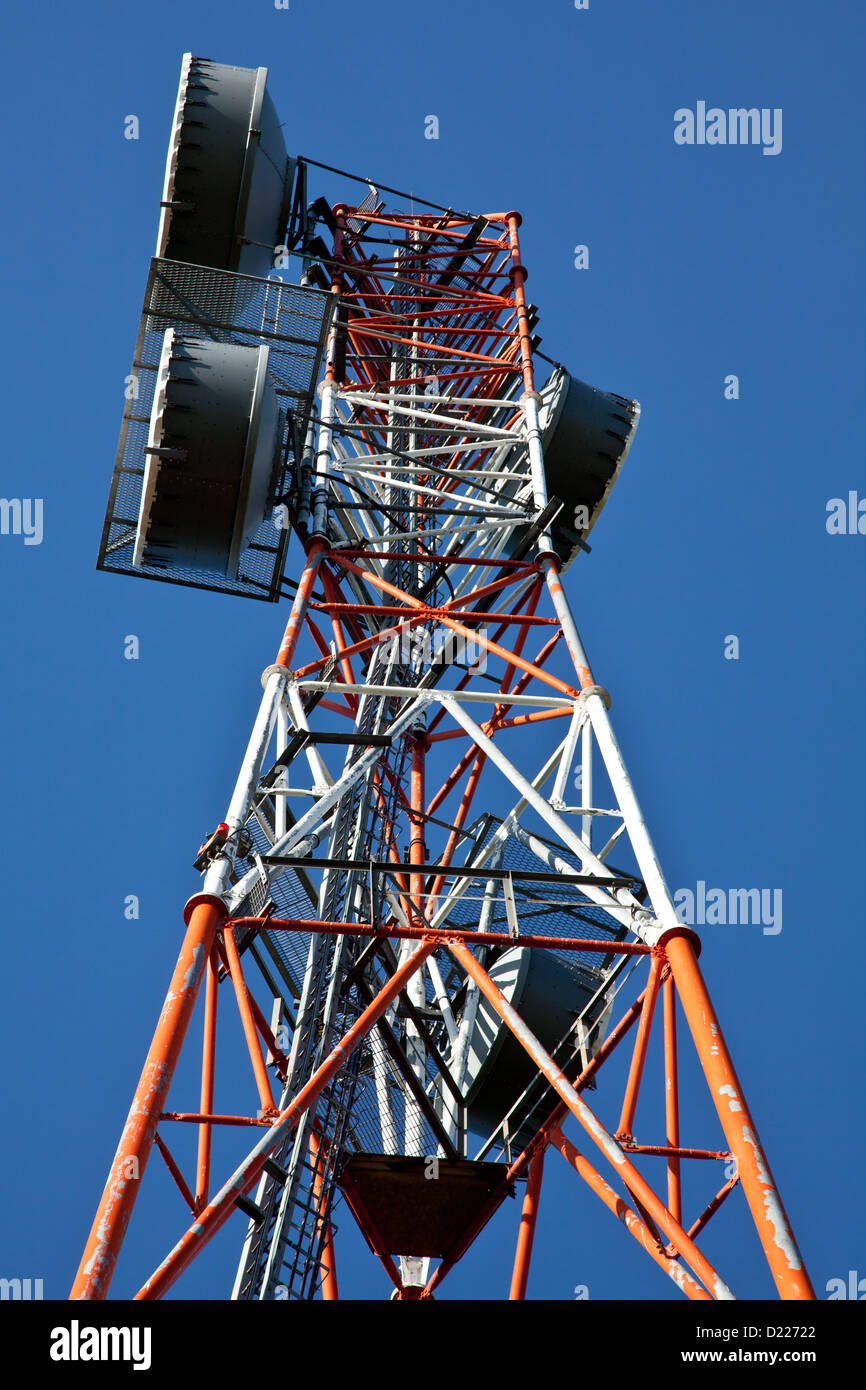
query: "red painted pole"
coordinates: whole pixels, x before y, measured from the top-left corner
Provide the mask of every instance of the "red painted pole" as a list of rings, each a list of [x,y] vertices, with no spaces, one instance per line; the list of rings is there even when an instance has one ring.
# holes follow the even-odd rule
[[[292,606],[279,653],[275,664],[287,668],[291,668],[291,663],[303,625],[303,621],[309,599],[321,561],[325,543],[316,538],[310,546],[304,570]]]
[[[685,933],[667,938],[665,948],[682,1005],[729,1147],[737,1162],[740,1181],[780,1297],[786,1300],[814,1299],[815,1295],[746,1103],[741,1086],[697,962],[690,938]]]
[[[531,1160],[521,1216],[513,1271],[509,1297],[510,1301],[524,1300],[528,1281],[529,1269],[537,1218],[544,1161],[544,1147],[539,1147]]]
[[[213,1108],[218,979],[215,954],[212,950],[208,961],[206,985],[200,1111],[204,1114],[210,1114]],[[207,1203],[209,1184],[212,1129],[210,1123],[203,1123],[199,1130],[195,1203],[194,1211],[201,1210]]]
[[[385,928],[369,923],[269,917],[242,917],[232,919],[232,927],[266,926],[268,930],[284,930],[289,932],[364,936],[369,937],[383,936],[398,939],[427,939],[429,928],[404,927],[390,921]],[[649,955],[652,948],[641,942],[621,942],[588,938],[570,938],[530,934],[520,935],[520,945],[528,948],[551,949],[559,951],[569,950],[598,954]],[[462,941],[484,945],[512,945],[514,940],[506,933],[483,933],[475,931],[458,931],[448,928],[447,937]],[[394,863],[403,865],[392,845],[391,852]],[[394,874],[401,887],[405,887],[402,875]],[[483,868],[478,874],[483,878]]]
[[[662,961],[660,955],[653,953],[642,1011],[638,1026],[617,1134],[618,1139],[631,1139],[636,1105],[644,1067],[657,994]]]
[[[664,1032],[666,1136],[667,1147],[679,1149],[678,1071],[676,1037],[676,990],[672,975],[668,972],[663,985]],[[668,1206],[672,1214],[678,1221],[682,1220],[680,1155],[669,1156],[667,1168],[668,1190]]]
[[[323,1178],[323,1169],[325,1156],[315,1131],[311,1127],[309,1138],[310,1157],[314,1168],[314,1194],[319,1217],[319,1229],[321,1236],[320,1266],[322,1295],[323,1301],[335,1301],[339,1299],[332,1228],[329,1220],[324,1220],[324,1213],[326,1196]]]
[[[158,1024],[69,1298],[81,1300],[106,1298],[126,1228],[135,1202],[199,988],[201,977],[223,914],[212,899],[196,904],[191,913],[187,931]]]
[[[275,1111],[270,1083],[262,1053],[235,939],[234,928],[228,924],[224,929],[223,936],[231,979],[237,1001],[244,1033],[252,1064],[263,1113]]]
[[[410,799],[411,805],[409,835],[410,864],[414,866],[425,863],[424,797],[425,781],[425,744],[423,735],[416,735],[412,741],[410,787]],[[410,897],[416,926],[423,930],[426,920],[424,895],[424,874],[412,873],[410,877]]]
[[[689,1229],[690,1238],[695,1238],[706,1225],[711,1218],[739,1183],[739,1178],[735,1175],[724,1185]]]

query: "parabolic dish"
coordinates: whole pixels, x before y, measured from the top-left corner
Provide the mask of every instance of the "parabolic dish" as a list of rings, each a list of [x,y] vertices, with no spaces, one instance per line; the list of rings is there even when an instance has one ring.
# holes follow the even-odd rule
[[[542,432],[545,473],[548,495],[563,502],[564,508],[552,526],[554,543],[566,569],[579,551],[578,540],[585,540],[597,521],[615,483],[630,448],[640,416],[639,403],[593,387],[557,367],[542,388],[539,415]]]
[[[144,478],[132,566],[157,565],[165,569],[196,569],[236,578],[241,550],[263,520],[271,497],[282,437],[282,419],[268,371],[269,349],[186,337],[171,329],[165,333],[150,421]]]
[[[267,68],[248,69],[215,63],[184,54],[168,154],[156,253],[157,257],[264,277],[273,266],[274,248],[282,243],[286,225],[294,164],[288,157],[276,112],[266,89]]]

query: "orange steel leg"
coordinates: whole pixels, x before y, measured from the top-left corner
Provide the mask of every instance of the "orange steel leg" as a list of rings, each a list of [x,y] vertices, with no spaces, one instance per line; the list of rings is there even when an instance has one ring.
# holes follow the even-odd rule
[[[672,1148],[679,1148],[678,1074],[676,1038],[676,990],[672,975],[668,972],[663,985],[665,1094],[666,1128],[666,1144]],[[682,1222],[680,1156],[670,1156],[667,1163],[668,1203],[669,1210],[678,1221]]]
[[[211,951],[222,914],[214,901],[204,901],[193,908],[181,950],[145,1064],[70,1295],[71,1299],[105,1299],[130,1217],[196,999],[203,970]]]
[[[200,1110],[202,1114],[212,1114],[213,1106],[218,979],[216,953],[212,949],[208,960],[206,984]],[[207,1202],[209,1184],[212,1126],[208,1123],[200,1125],[198,1147],[196,1187],[194,1210],[199,1211]]]
[[[665,942],[665,949],[685,1015],[730,1149],[737,1161],[739,1178],[781,1299],[814,1299],[815,1295],[746,1103],[743,1092],[699,968],[690,938],[684,933],[670,936]]]
[[[533,1243],[537,1217],[544,1162],[544,1147],[539,1147],[531,1161],[521,1215],[514,1266],[509,1296],[511,1302],[525,1299]]]

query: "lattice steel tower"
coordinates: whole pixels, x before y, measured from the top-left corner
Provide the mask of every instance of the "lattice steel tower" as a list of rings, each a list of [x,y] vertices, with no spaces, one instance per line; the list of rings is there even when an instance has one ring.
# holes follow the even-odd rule
[[[781,1298],[814,1297],[699,969],[697,937],[679,922],[609,718],[610,696],[591,671],[562,581],[604,506],[637,428],[638,405],[581,383],[557,364],[541,383],[516,211],[465,214],[369,187],[360,201],[309,200],[307,177],[325,166],[287,158],[263,72],[232,68],[185,58],[163,197],[158,253],[151,265],[133,372],[141,390],[127,404],[100,557],[103,568],[292,603],[224,819],[198,852],[203,884],[187,904],[181,953],[74,1286],[73,1298],[105,1297],[152,1144],[157,1144],[191,1213],[188,1228],[137,1296],[159,1298],[233,1214],[242,1245],[233,1298],[337,1298],[333,1201],[354,1218],[402,1299],[429,1297],[501,1204],[526,1178],[510,1297],[524,1297],[546,1150],[556,1149],[689,1299],[733,1297],[697,1239],[734,1187],[741,1187]],[[244,1116],[220,1113],[214,1067],[218,997],[235,994],[252,1065],[250,1107]],[[725,1136],[713,1149],[679,1133],[677,1019],[690,1033]],[[663,1031],[663,1114],[649,1144],[632,1131],[655,1015]],[[203,983],[201,1093],[168,1111],[169,1085]],[[255,1141],[233,1171],[212,1180],[212,1141],[224,1124],[247,1126]],[[680,1172],[691,1161],[706,1175],[725,1162],[731,1176],[686,1214]],[[167,1134],[177,1124],[197,1127],[195,1174],[184,1178]],[[607,1061],[634,1034],[624,1095],[606,1092]],[[283,579],[290,534],[303,561],[297,582]],[[585,1154],[562,1131],[572,1116],[585,1134]]]

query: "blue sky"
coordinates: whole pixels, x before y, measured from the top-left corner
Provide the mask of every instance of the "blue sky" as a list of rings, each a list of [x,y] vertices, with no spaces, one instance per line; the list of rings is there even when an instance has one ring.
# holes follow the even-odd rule
[[[199,882],[190,865],[201,838],[221,818],[285,615],[268,606],[96,573],[94,566],[148,261],[153,252],[164,163],[182,53],[267,69],[290,149],[460,208],[521,210],[523,256],[546,350],[585,380],[642,402],[635,444],[585,557],[569,572],[569,593],[599,681],[613,692],[615,725],[670,885],[782,888],[783,929],[774,936],[748,925],[704,928],[703,967],[819,1297],[830,1279],[866,1271],[862,1202],[862,904],[855,889],[863,852],[863,593],[866,535],[828,535],[827,502],[866,492],[862,445],[863,377],[860,134],[862,10],[853,3],[669,3],[487,0],[412,8],[395,0],[237,3],[152,0],[146,7],[85,3],[6,16],[4,286],[4,498],[44,499],[42,544],[0,535],[4,612],[3,730],[6,957],[0,1025],[4,1058],[2,1276],[43,1277],[47,1297],[66,1297],[177,952],[181,906]],[[660,1299],[680,1296],[553,1154],[548,1161],[530,1297]],[[158,1159],[150,1167],[113,1291],[128,1298],[186,1226],[183,1207]],[[677,146],[673,112],[698,104],[783,110],[782,152],[766,157],[758,146]],[[442,1297],[504,1296],[517,1215],[511,1203],[443,1288]],[[739,1193],[707,1247],[744,1297],[769,1297],[771,1287]],[[230,1286],[243,1226],[238,1217],[176,1289],[181,1297],[224,1298]],[[386,1286],[343,1212],[341,1274],[346,1295],[380,1297]],[[690,1113],[718,1140],[695,1073]],[[248,1085],[238,1049],[225,1057],[228,1087]],[[123,659],[126,635],[140,637],[140,660]],[[124,920],[125,896],[140,897],[140,920]],[[140,139],[124,139],[126,115],[139,116]],[[575,246],[589,246],[589,269],[574,269]],[[439,140],[423,138],[427,115],[439,116]],[[724,659],[727,636],[739,637],[739,660]],[[739,399],[724,399],[729,374],[739,377]]]

